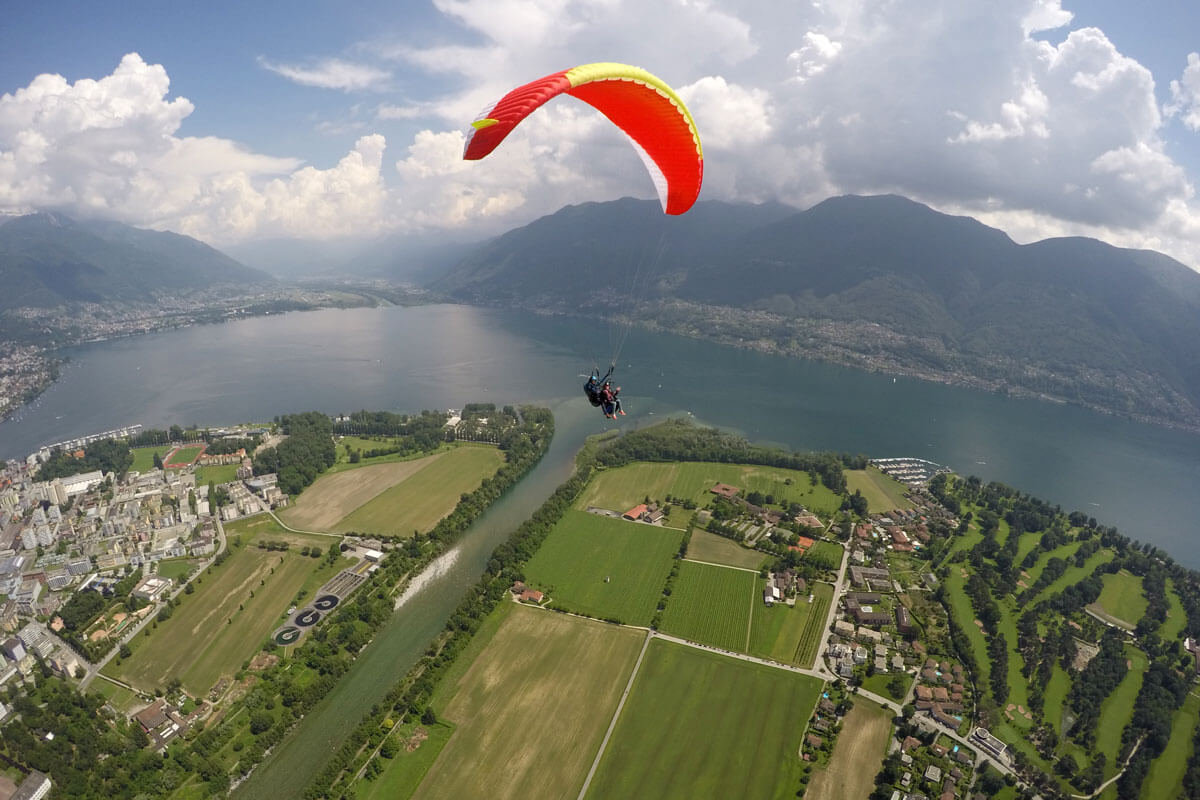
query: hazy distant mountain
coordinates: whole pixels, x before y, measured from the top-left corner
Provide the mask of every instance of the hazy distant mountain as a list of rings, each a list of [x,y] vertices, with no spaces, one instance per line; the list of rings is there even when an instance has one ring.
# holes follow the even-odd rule
[[[292,239],[259,240],[225,247],[225,252],[243,262],[285,280],[316,277],[335,278],[354,277],[381,278],[398,282],[421,283],[441,275],[479,245],[479,237],[466,239],[442,233],[408,235],[393,235],[370,240],[354,239],[319,241]]]
[[[628,200],[568,208],[489,242],[433,286],[467,301],[559,309],[598,306],[634,310],[644,320],[661,327],[830,360],[1072,401],[1130,415],[1200,426],[1200,274],[1159,253],[1117,248],[1086,238],[1052,239],[1024,246],[973,219],[945,215],[901,197],[846,197],[833,198],[801,213],[781,206],[735,206],[704,202],[680,218],[665,218],[654,203]],[[628,296],[629,277],[648,265],[654,279],[635,278]]]
[[[46,307],[72,302],[145,302],[157,297],[229,285],[274,284],[270,275],[244,265],[196,239],[177,234],[139,229],[113,222],[77,221],[58,213],[39,213],[12,218],[0,223],[0,309],[25,306]]]

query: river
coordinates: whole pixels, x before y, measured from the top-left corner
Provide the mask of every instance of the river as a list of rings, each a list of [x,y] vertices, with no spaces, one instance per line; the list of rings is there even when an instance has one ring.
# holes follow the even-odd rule
[[[611,423],[587,405],[579,389],[591,352],[608,350],[610,331],[603,325],[451,305],[295,312],[76,347],[62,376],[34,405],[0,426],[0,458],[21,458],[45,444],[135,423],[157,426],[265,421],[281,413],[310,410],[338,413],[361,409],[406,411],[455,407],[473,401],[546,404],[556,415],[556,435],[548,455],[527,477],[477,521],[404,603],[338,686],[238,792],[238,797],[295,797],[345,734],[416,660],[481,571],[490,551],[541,503],[568,474],[573,455],[586,436],[613,426],[630,427],[679,413],[741,432],[754,441],[882,456],[919,456],[1022,489],[1070,510],[1079,509],[1135,538],[1154,543],[1188,566],[1200,567],[1195,522],[1200,516],[1200,437],[1057,405],[745,351],[658,333],[631,331],[617,373],[629,417]]]

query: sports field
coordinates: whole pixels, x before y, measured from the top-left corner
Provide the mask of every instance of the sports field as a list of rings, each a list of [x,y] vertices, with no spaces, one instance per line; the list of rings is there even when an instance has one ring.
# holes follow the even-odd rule
[[[661,500],[669,494],[675,497],[688,498],[702,504],[711,496],[710,489],[719,482],[737,486],[744,494],[753,491],[773,495],[776,503],[798,502],[817,512],[832,513],[841,505],[839,497],[819,483],[813,486],[807,473],[769,467],[697,462],[677,463],[636,463],[600,473],[582,493],[575,507],[581,509],[593,506],[618,511],[624,511],[642,502],[646,496]]]
[[[794,608],[781,603],[768,608],[761,600],[752,604],[752,621],[750,654],[780,662],[807,667],[811,666],[832,597],[832,586],[824,583],[814,583],[809,586],[814,602],[808,603],[808,595],[798,596]],[[765,581],[761,579],[757,582],[759,592],[765,585]]]
[[[1186,697],[1182,706],[1173,715],[1170,737],[1164,750],[1152,763],[1149,771],[1143,781],[1141,795],[1142,800],[1155,800],[1166,797],[1183,797],[1182,780],[1187,768],[1187,762],[1193,751],[1194,733],[1200,718],[1200,696],[1193,689]]]
[[[645,633],[536,609],[515,607],[455,686],[447,706],[434,709],[457,727],[413,797],[422,800],[438,798],[574,798],[580,789],[644,642]]]
[[[682,532],[578,511],[568,511],[551,532],[525,568],[526,582],[547,594],[555,606],[603,619],[617,619],[627,624],[649,625],[682,539]]]
[[[846,716],[828,765],[823,769],[815,770],[804,796],[808,800],[861,800],[869,795],[874,784],[874,777],[882,765],[891,726],[892,712],[860,698]]]
[[[757,570],[767,558],[767,554],[745,547],[731,539],[698,529],[694,529],[690,537],[686,557],[691,560]]]
[[[198,490],[202,490],[210,483],[218,485],[236,480],[238,470],[240,465],[236,464],[201,466],[196,471],[196,481]]]
[[[822,685],[817,679],[659,640],[651,641],[631,692],[586,797],[590,800],[729,798],[794,798],[799,785],[800,763],[798,754],[805,721],[811,714]]]
[[[205,448],[204,444],[198,445],[187,445],[181,446],[163,457],[164,467],[185,466],[192,464],[203,452]]]
[[[294,551],[285,552],[261,550],[247,542],[233,552],[225,563],[198,577],[194,595],[181,595],[183,602],[166,621],[144,630],[152,632],[148,638],[140,634],[132,641],[133,655],[118,665],[115,660],[106,665],[104,673],[148,691],[163,687],[175,676],[181,679],[184,689],[196,697],[208,692],[221,676],[231,676],[260,647],[300,589],[311,581],[318,585],[346,564],[345,560],[331,568],[324,561],[305,557]]]
[[[330,531],[345,517],[391,487],[406,480],[446,454],[439,454],[415,460],[362,467],[358,469],[322,476],[296,498],[279,516],[290,526],[304,530]]]
[[[1106,574],[1102,577],[1103,587],[1097,604],[1107,615],[1125,623],[1130,629],[1136,626],[1148,609],[1148,601],[1142,589],[1142,579],[1124,570],[1114,574]]]
[[[663,616],[661,627],[663,632],[701,643],[745,653],[748,648],[752,603],[756,600],[761,605],[761,593],[758,588],[759,579],[756,573],[743,570],[684,561],[681,565]]]
[[[875,467],[871,466],[864,470],[845,470],[848,492],[860,491],[867,501],[869,513],[885,513],[892,510],[914,508],[913,503],[903,496],[908,489],[904,484],[885,474]]]
[[[504,455],[498,448],[482,446],[458,446],[446,452],[422,459],[427,464],[422,469],[391,486],[348,514],[333,526],[333,532],[353,532],[392,535],[410,535],[415,531],[429,531],[445,516],[452,512],[463,494],[473,492],[504,463]],[[397,462],[374,469],[398,468],[414,462]],[[331,477],[356,477],[361,469],[340,474]]]

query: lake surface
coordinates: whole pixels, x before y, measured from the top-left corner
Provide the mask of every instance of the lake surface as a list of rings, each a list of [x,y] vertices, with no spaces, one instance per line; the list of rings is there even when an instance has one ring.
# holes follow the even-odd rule
[[[606,325],[460,306],[440,305],[411,308],[332,310],[261,317],[74,348],[61,380],[15,419],[0,425],[0,458],[20,458],[44,444],[133,423],[163,427],[172,424],[216,425],[273,418],[276,414],[314,409],[332,413],[362,409],[408,411],[459,406],[470,401],[533,402],[585,409],[579,387],[593,352],[608,352],[611,331]],[[633,330],[624,345],[617,375],[630,416],[620,420],[625,427],[669,413],[690,413],[705,422],[739,430],[752,440],[878,456],[921,456],[988,480],[999,480],[1072,510],[1079,509],[1135,538],[1155,543],[1186,565],[1200,567],[1197,525],[1200,515],[1200,437],[1109,417],[1079,409],[739,350],[673,336]],[[583,436],[612,424],[598,415],[571,435],[576,446]]]

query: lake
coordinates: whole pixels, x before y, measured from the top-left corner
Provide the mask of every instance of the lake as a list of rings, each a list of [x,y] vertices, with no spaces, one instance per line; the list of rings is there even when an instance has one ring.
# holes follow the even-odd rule
[[[21,458],[46,443],[135,423],[151,426],[211,425],[268,420],[278,414],[313,409],[333,413],[362,409],[406,411],[460,406],[467,402],[584,404],[580,387],[592,352],[609,352],[611,332],[605,324],[451,305],[334,310],[267,316],[88,345],[73,349],[60,381],[14,419],[0,425],[0,458]],[[879,456],[920,456],[988,480],[999,480],[1072,510],[1079,509],[1132,537],[1157,544],[1183,563],[1200,568],[1195,531],[1200,512],[1200,437],[1078,409],[748,351],[634,329],[625,342],[617,375],[629,415],[618,424],[628,427],[671,413],[690,413],[704,422],[738,430],[751,439],[799,448],[828,449]],[[615,425],[598,414],[574,436]]]

